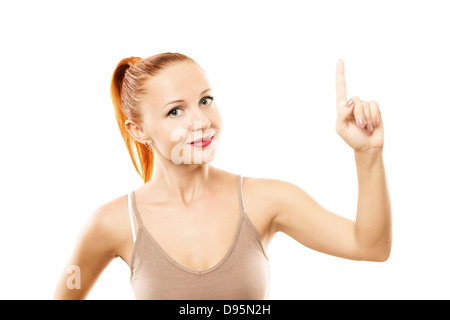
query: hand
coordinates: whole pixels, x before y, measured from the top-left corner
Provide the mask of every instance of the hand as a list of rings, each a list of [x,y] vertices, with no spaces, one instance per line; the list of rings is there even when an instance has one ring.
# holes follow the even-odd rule
[[[359,99],[359,97],[354,96],[347,101],[344,65],[343,59],[339,59],[336,68],[336,108],[337,112],[336,131],[346,143],[356,151],[366,151],[375,150],[382,151],[384,143],[384,131],[383,124],[379,107],[376,101],[371,100],[367,102]]]

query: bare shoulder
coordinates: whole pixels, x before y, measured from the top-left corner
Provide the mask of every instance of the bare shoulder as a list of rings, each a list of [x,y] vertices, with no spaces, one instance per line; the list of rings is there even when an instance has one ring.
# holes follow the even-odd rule
[[[245,185],[244,189],[247,193],[250,199],[258,202],[260,207],[266,211],[269,211],[272,218],[276,218],[281,211],[286,209],[286,206],[292,207],[293,205],[300,211],[312,205],[317,205],[317,202],[302,188],[290,182],[276,179],[262,178],[245,178]]]
[[[106,246],[112,255],[119,255],[123,248],[122,248],[129,236],[131,239],[129,218],[128,211],[128,195],[121,195],[101,205],[95,210],[86,224],[83,232],[87,232],[96,238],[98,244]]]
[[[96,223],[96,225],[105,229],[110,228],[116,229],[117,224],[126,220],[128,216],[127,214],[128,208],[128,195],[122,195],[99,206],[94,212],[91,217],[91,220]]]
[[[123,249],[125,241],[126,235],[125,227],[127,215],[123,211],[127,206],[127,196],[121,196],[98,207],[91,215],[79,234],[75,247],[67,263],[68,266],[77,266],[81,273],[81,283],[84,283],[79,290],[70,290],[67,286],[67,273],[63,272],[56,288],[54,297],[58,299],[82,299],[86,297],[103,270],[104,270],[111,260],[120,255],[120,252],[126,252]]]
[[[287,197],[293,192],[297,192],[302,189],[291,183],[282,180],[267,178],[262,178],[244,177],[243,188],[247,199],[256,201],[267,210],[272,212],[272,214],[276,214],[276,212],[279,208],[279,204],[283,197]]]
[[[257,230],[266,246],[266,248],[277,231],[275,223],[277,217],[282,207],[283,199],[289,196],[288,194],[292,193],[291,190],[297,188],[296,186],[288,182],[280,180],[268,178],[264,178],[244,177],[243,182],[243,187],[244,201],[247,214]]]
[[[257,229],[266,245],[267,245],[272,238],[280,229],[280,219],[285,216],[284,212],[289,211],[289,208],[295,207],[295,212],[300,213],[305,210],[310,210],[311,205],[314,201],[302,188],[292,183],[282,180],[267,178],[259,178],[245,177],[243,183],[243,190],[245,203],[247,213]]]

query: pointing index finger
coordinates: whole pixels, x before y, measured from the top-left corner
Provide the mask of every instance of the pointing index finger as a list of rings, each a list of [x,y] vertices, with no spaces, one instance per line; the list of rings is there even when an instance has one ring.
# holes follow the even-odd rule
[[[345,74],[344,61],[341,59],[339,59],[336,66],[336,106],[338,107],[344,105],[347,100],[346,95],[346,91]]]

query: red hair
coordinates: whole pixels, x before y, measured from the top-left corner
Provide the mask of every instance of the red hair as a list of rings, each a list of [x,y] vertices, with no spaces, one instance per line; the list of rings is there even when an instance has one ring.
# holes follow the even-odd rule
[[[123,58],[116,67],[112,77],[111,86],[111,96],[119,129],[137,173],[141,176],[145,183],[151,179],[153,171],[154,155],[152,149],[133,139],[125,127],[125,121],[128,119],[141,127],[142,122],[142,118],[140,110],[140,104],[146,93],[145,88],[145,82],[169,65],[179,62],[186,61],[195,61],[183,54],[167,52],[151,56],[144,59],[137,57]],[[138,168],[137,161],[140,165],[140,169]]]

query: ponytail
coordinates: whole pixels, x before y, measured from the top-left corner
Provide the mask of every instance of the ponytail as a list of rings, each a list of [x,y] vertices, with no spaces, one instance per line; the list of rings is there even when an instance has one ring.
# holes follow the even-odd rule
[[[137,57],[133,57],[122,59],[117,66],[112,77],[111,86],[111,95],[116,117],[120,131],[134,166],[137,172],[146,183],[151,179],[153,171],[154,155],[153,150],[134,140],[125,127],[125,121],[128,119],[139,125],[142,123],[139,106],[145,94],[145,82],[167,66],[178,62],[187,61],[196,62],[192,59],[180,53],[165,52],[144,59]],[[140,165],[140,169],[138,168],[137,161]]]
[[[144,183],[148,182],[152,178],[154,157],[152,149],[147,147],[135,140],[133,138],[125,127],[125,121],[128,119],[136,123],[140,123],[139,114],[138,110],[136,110],[136,105],[130,95],[123,92],[124,80],[127,73],[134,64],[143,59],[136,57],[129,57],[121,60],[117,66],[113,74],[111,84],[111,96],[114,107],[115,114],[119,128],[121,134],[133,164],[139,176],[143,179]],[[137,162],[141,165],[139,169]]]

